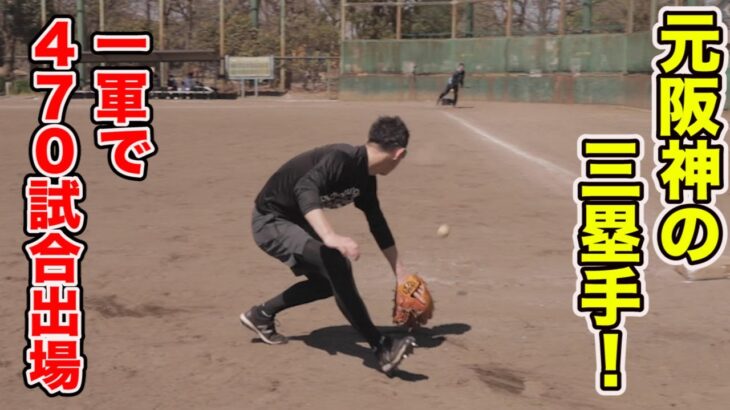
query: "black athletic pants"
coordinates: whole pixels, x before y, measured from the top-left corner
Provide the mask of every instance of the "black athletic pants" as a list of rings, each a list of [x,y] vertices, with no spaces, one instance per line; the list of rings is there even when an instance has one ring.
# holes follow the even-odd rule
[[[264,303],[263,309],[266,314],[273,315],[285,309],[334,296],[339,308],[350,323],[368,342],[372,347],[376,347],[380,340],[381,334],[371,321],[365,305],[360,296],[356,287],[350,263],[338,250],[327,247],[321,241],[310,239],[305,243],[303,254],[297,256],[297,263],[292,269],[295,273],[305,275],[307,280],[296,283],[283,292]]]
[[[458,94],[459,86],[457,85],[447,84],[445,90],[441,93],[439,97],[439,101],[446,96],[449,92],[449,91],[453,89],[454,93],[454,105],[456,105],[458,98]]]

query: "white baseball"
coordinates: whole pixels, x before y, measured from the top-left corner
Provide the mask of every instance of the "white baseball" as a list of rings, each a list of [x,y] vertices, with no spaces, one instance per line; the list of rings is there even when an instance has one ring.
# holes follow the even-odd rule
[[[450,232],[450,227],[446,224],[441,224],[437,230],[437,235],[442,238],[444,238],[448,236]]]

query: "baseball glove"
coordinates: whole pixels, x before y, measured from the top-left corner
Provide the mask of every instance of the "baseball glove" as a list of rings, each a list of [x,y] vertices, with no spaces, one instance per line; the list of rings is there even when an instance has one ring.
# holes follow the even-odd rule
[[[398,325],[414,328],[420,325],[425,325],[432,316],[434,309],[434,302],[424,280],[417,275],[410,275],[400,284],[396,286],[393,314],[393,322]]]

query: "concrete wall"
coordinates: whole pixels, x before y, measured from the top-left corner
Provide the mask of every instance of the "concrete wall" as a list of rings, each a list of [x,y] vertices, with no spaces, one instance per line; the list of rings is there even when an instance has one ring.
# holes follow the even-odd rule
[[[607,34],[531,37],[504,37],[448,40],[408,40],[346,41],[342,47],[340,99],[418,99],[435,100],[438,92],[444,88],[447,78],[459,62],[465,62],[467,71],[466,85],[471,88],[462,91],[462,98],[499,101],[510,101],[618,104],[650,108],[651,76],[651,60],[658,52],[652,46],[650,32],[629,34]]]

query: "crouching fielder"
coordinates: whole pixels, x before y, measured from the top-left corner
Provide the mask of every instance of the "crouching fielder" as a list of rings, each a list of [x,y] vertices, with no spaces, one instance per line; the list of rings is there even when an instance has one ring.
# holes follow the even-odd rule
[[[371,125],[367,143],[360,146],[337,144],[320,147],[303,153],[286,162],[267,182],[256,199],[252,222],[253,239],[263,251],[287,265],[295,275],[306,277],[266,302],[254,306],[239,317],[242,323],[268,344],[284,344],[288,339],[276,331],[274,318],[280,312],[286,309],[334,296],[339,309],[352,326],[367,340],[377,358],[381,371],[388,373],[397,367],[406,354],[410,353],[415,345],[413,337],[392,338],[381,334],[372,321],[356,287],[350,262],[359,259],[359,245],[351,238],[338,234],[326,218],[322,208],[337,208],[353,202],[365,215],[371,232],[395,274],[397,283],[403,282],[409,275],[399,258],[393,237],[379,205],[377,194],[376,175],[387,175],[394,170],[406,155],[409,133],[407,127],[399,117],[381,117]]]

